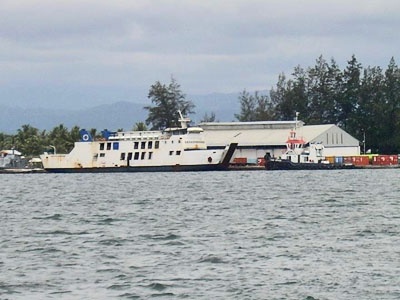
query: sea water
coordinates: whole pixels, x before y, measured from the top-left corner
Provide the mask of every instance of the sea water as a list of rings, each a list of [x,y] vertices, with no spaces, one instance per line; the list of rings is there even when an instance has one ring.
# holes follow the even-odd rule
[[[383,170],[275,171],[251,171],[107,174],[39,174],[1,175],[0,214],[0,299],[308,299],[400,299],[400,194],[399,169]]]

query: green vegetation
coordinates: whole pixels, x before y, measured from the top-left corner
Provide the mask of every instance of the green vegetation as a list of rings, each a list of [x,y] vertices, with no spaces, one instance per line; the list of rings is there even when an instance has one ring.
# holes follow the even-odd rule
[[[72,149],[75,141],[79,140],[79,127],[75,126],[69,130],[62,124],[53,129],[49,132],[39,130],[29,125],[23,125],[21,129],[18,129],[17,135],[11,135],[0,133],[0,149],[15,149],[27,156],[36,156],[44,152],[44,151],[53,152],[55,147],[57,152],[62,153],[67,153]],[[95,133],[96,129],[92,129],[90,132]]]
[[[251,94],[245,90],[239,94],[240,112],[234,116],[238,121],[292,120],[298,111],[300,115],[300,119],[309,125],[316,124],[336,124],[361,141],[366,137],[366,149],[370,149],[375,153],[387,154],[400,153],[400,70],[392,57],[385,71],[378,67],[371,67],[363,68],[353,54],[344,70],[340,70],[333,58],[328,63],[322,56],[317,59],[315,66],[304,69],[298,65],[289,78],[281,74],[275,87],[271,89],[269,96],[258,92]],[[40,130],[29,125],[23,125],[14,136],[0,133],[0,149],[8,149],[15,148],[27,156],[36,156],[46,151],[53,151],[55,146],[57,153],[66,153],[71,150],[75,141],[79,140],[79,127],[75,126],[69,130],[62,124],[48,132]],[[171,82],[167,85],[157,82],[151,86],[148,96],[154,106],[145,106],[149,113],[145,123],[139,122],[134,125],[134,130],[147,130],[147,126],[151,124],[151,129],[161,129],[177,125],[179,116],[177,110],[181,111],[184,116],[193,113],[194,104],[187,100],[176,80],[171,77]],[[216,120],[215,112],[203,117],[203,122],[212,122]],[[91,136],[97,136],[97,129],[90,129]]]
[[[149,111],[148,117],[146,120],[146,124],[148,125],[152,124],[151,130],[161,130],[170,127],[175,127],[179,125],[178,120],[179,119],[178,110],[180,110],[183,116],[193,113],[194,105],[191,101],[187,101],[184,94],[182,92],[179,85],[174,78],[171,78],[171,83],[167,86],[157,81],[156,83],[151,86],[148,97],[155,106],[146,106],[145,109]]]
[[[318,124],[336,124],[362,142],[366,137],[366,147],[376,153],[388,154],[400,153],[400,70],[392,57],[385,72],[379,67],[371,67],[363,68],[353,54],[345,69],[341,72],[333,58],[329,63],[321,56],[316,61],[316,65],[305,70],[299,66],[295,68],[290,79],[281,74],[276,85],[270,92],[269,96],[264,95],[260,96],[257,91],[253,96],[245,91],[240,95],[241,112],[234,116],[240,121],[275,120],[290,120],[294,118],[296,112],[299,112],[300,119],[309,125]]]

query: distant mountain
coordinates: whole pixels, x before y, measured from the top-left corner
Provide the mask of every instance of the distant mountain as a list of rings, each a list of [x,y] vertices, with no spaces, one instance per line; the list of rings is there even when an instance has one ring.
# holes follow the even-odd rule
[[[105,129],[116,130],[120,128],[130,131],[137,122],[144,122],[147,117],[147,111],[142,108],[150,103],[115,102],[115,103],[76,110],[32,108],[22,108],[0,105],[0,132],[13,134],[25,124],[28,124],[41,130],[50,130],[56,126],[62,124],[69,128],[77,125],[81,128],[95,128],[99,130]],[[195,110],[196,114],[189,116],[194,123],[199,123],[206,113],[209,115],[215,113],[217,121],[230,121],[234,120],[234,114],[240,112],[240,105],[238,99],[239,93],[223,94],[216,93],[207,95],[187,95],[186,99],[191,101],[196,105]]]
[[[240,112],[240,104],[238,98],[240,93],[231,93],[227,94],[217,93],[202,95],[191,95],[187,96],[187,100],[190,100],[196,105],[195,110],[196,114],[194,116],[190,116],[195,123],[199,123],[206,113],[207,113],[209,117],[211,113],[215,113],[216,117],[216,121],[226,121],[226,122],[235,120],[234,115]]]
[[[119,102],[111,104],[98,106],[88,109],[77,110],[43,109],[27,109],[8,107],[0,107],[0,132],[13,133],[23,125],[28,124],[41,130],[50,130],[56,126],[62,124],[69,128],[77,125],[82,128],[95,128],[100,130],[105,128],[112,129],[122,128],[128,130],[132,128],[136,122],[144,121],[146,112],[143,109],[143,104],[124,102]]]

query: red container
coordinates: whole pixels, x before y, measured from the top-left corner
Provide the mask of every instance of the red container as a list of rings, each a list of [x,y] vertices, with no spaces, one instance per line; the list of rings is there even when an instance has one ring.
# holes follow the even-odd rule
[[[396,155],[379,155],[373,157],[373,162],[372,160],[373,165],[398,165],[398,156]]]
[[[352,164],[356,166],[364,166],[369,165],[369,157],[367,156],[353,156],[352,159]]]
[[[265,164],[265,158],[261,157],[263,158],[257,158],[257,162],[259,166],[264,166]]]
[[[343,157],[343,164],[348,165],[361,166],[365,166],[370,164],[370,161],[368,156],[360,155],[356,156],[349,156]]]
[[[343,164],[348,165],[353,164],[353,161],[352,156],[346,156],[344,157],[343,158]]]
[[[242,165],[246,165],[247,163],[247,158],[245,157],[237,157],[233,159],[233,164]]]
[[[381,155],[376,155],[378,156],[374,156],[372,160],[372,164],[375,165],[382,165],[382,162],[386,161],[385,160],[385,158]]]
[[[397,165],[399,164],[398,155],[389,155],[390,166],[391,165]]]

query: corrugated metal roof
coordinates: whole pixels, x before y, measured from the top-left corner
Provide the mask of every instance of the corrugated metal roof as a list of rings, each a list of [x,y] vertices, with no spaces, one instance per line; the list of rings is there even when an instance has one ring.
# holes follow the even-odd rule
[[[212,122],[200,123],[198,126],[203,128],[205,130],[217,130],[250,129],[289,129],[295,127],[295,126],[300,127],[304,125],[304,122],[300,121],[254,121],[252,122]]]
[[[240,146],[263,145],[284,145],[288,136],[288,129],[276,129],[272,130],[262,129],[253,129],[251,130],[205,130],[204,133],[207,145],[212,146],[223,145],[228,144],[231,142],[237,142]]]
[[[252,127],[247,126],[242,129],[235,129],[236,126],[232,126],[231,129],[226,129],[226,123],[217,130],[213,128],[204,128],[204,134],[208,146],[222,146],[230,143],[231,142],[237,142],[239,147],[242,146],[284,146],[290,134],[290,129],[285,128],[273,129],[248,129]],[[358,145],[358,140],[357,140],[335,125],[331,124],[325,125],[313,125],[301,126],[296,129],[297,137],[301,137],[307,142],[325,142],[322,138],[329,132],[338,132],[345,135],[345,142],[350,145]]]

